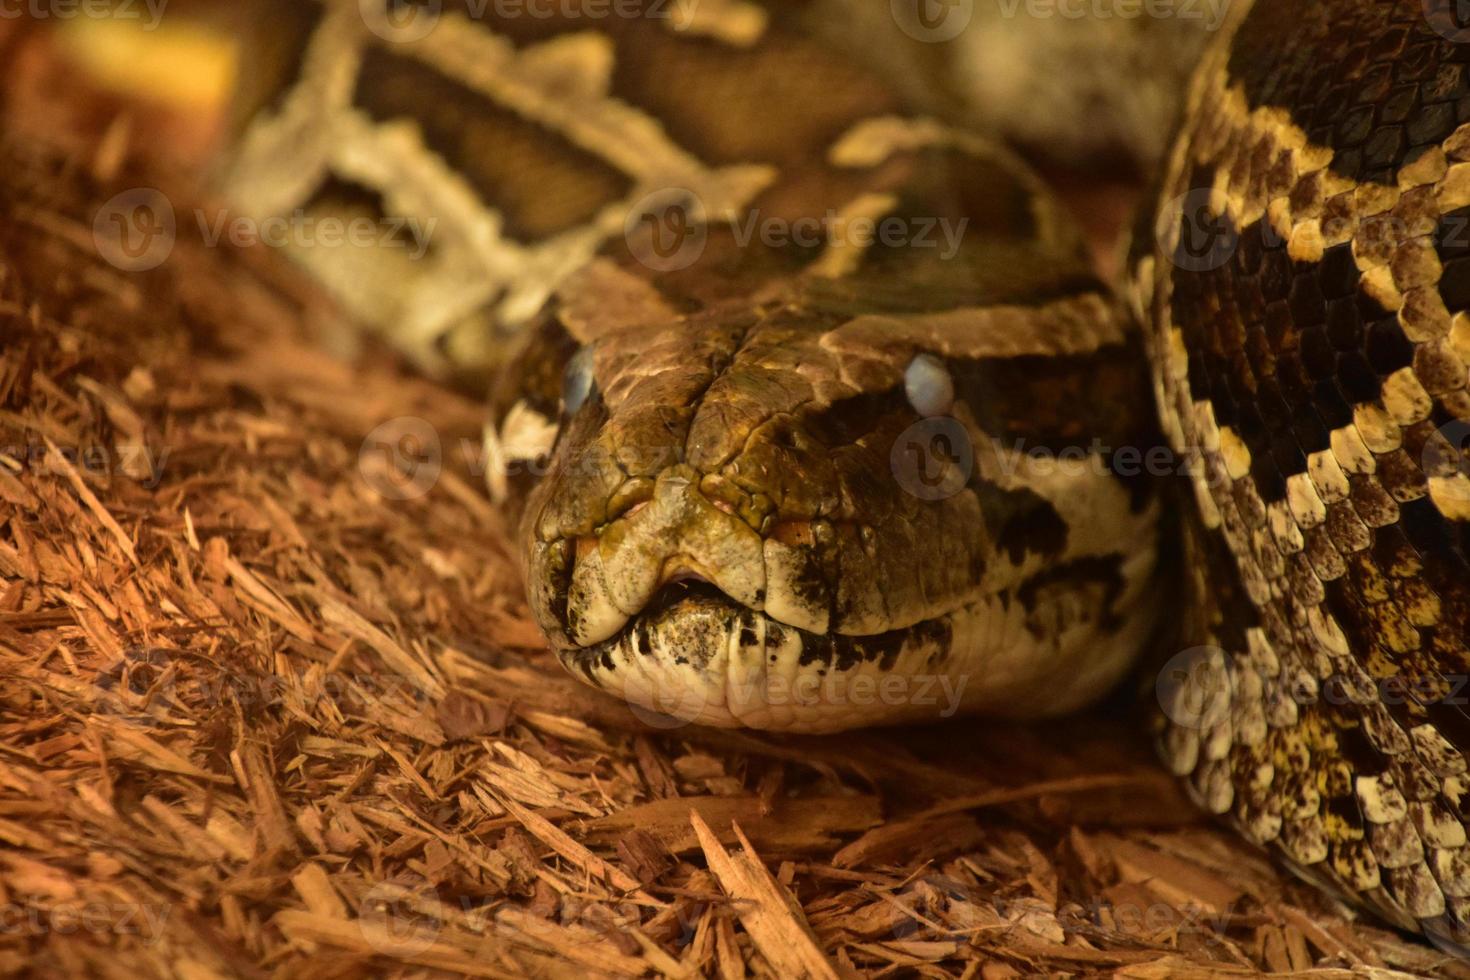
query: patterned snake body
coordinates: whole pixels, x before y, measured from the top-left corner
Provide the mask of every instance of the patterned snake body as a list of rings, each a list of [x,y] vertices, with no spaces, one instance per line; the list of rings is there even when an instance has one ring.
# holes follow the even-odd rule
[[[1172,444],[1197,456],[1186,544],[1187,621],[1177,683],[1162,683],[1161,753],[1201,803],[1313,880],[1368,903],[1391,921],[1457,948],[1470,937],[1470,884],[1467,672],[1470,666],[1470,476],[1466,453],[1470,424],[1470,45],[1443,3],[1313,0],[1240,9],[1195,79],[1180,140],[1166,166],[1158,222],[1161,253],[1135,262],[1161,417]]]
[[[224,183],[245,212],[410,215],[437,222],[421,259],[387,248],[302,250],[302,257],[359,319],[380,328],[431,370],[466,362],[495,370],[487,479],[518,521],[531,608],[567,668],[658,717],[794,731],[824,731],[978,710],[1030,718],[1070,710],[1104,694],[1158,631],[1159,514],[1181,488],[1184,604],[1167,624],[1179,655],[1159,679],[1161,753],[1199,801],[1308,876],[1450,944],[1470,939],[1469,741],[1461,680],[1470,665],[1470,486],[1462,436],[1470,431],[1470,221],[1470,52],[1414,0],[1237,4],[1194,82],[1181,135],[1163,170],[1156,223],[1137,238],[1131,289],[1143,335],[1091,272],[1079,239],[1033,176],[988,141],[906,113],[890,86],[787,28],[781,8],[706,0],[687,18],[468,18],[451,3],[427,32],[364,20],[357,2],[325,2],[289,63],[300,68],[247,129]],[[1175,464],[1145,465],[1158,419],[1190,479],[1149,480]],[[951,249],[915,247],[924,225],[954,231]]]

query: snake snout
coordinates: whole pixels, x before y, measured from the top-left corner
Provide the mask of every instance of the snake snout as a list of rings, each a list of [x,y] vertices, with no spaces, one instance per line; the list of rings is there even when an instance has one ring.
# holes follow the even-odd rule
[[[582,538],[577,545],[567,596],[565,635],[577,646],[587,646],[609,639],[649,605],[661,589],[700,581],[714,587],[739,605],[759,610],[766,596],[762,538],[745,522],[699,492],[697,475],[686,466],[676,466],[659,476],[650,500],[608,523],[594,536]]]

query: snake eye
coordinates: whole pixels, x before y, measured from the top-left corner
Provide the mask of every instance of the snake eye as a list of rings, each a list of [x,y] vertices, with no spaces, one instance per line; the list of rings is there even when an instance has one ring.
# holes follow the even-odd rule
[[[927,353],[922,353],[915,356],[906,370],[904,378],[904,390],[911,405],[921,416],[930,417],[945,414],[950,410],[955,398],[953,381],[948,369],[939,358]]]
[[[595,383],[593,371],[594,363],[592,346],[582,346],[567,363],[563,373],[562,399],[565,414],[570,415],[578,411],[591,394]]]

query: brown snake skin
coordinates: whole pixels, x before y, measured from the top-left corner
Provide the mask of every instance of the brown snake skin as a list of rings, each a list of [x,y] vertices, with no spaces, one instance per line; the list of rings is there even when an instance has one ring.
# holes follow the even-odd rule
[[[690,18],[467,18],[454,3],[423,36],[369,29],[356,2],[294,5],[306,42],[244,137],[223,184],[248,213],[407,214],[437,222],[420,259],[386,248],[301,255],[347,307],[433,370],[464,363],[494,366],[488,482],[520,521],[531,609],[572,672],[645,708],[705,723],[816,731],[937,716],[917,685],[942,680],[959,708],[1033,717],[1071,709],[1105,693],[1156,631],[1155,532],[1162,498],[1182,498],[1185,604],[1169,626],[1179,654],[1159,677],[1161,754],[1200,802],[1306,875],[1452,947],[1470,940],[1466,684],[1470,663],[1470,485],[1464,447],[1470,432],[1470,51],[1430,0],[1321,0],[1236,5],[1191,87],[1181,135],[1161,174],[1157,216],[1137,239],[1131,288],[1144,339],[1090,273],[1076,235],[1032,176],[991,143],[906,112],[887,84],[788,28],[780,6],[705,0]],[[850,221],[891,219],[963,229],[950,252],[851,240]],[[1191,477],[1150,482],[1125,466],[1120,451],[1154,446],[1148,365],[1164,431]],[[955,394],[931,410],[905,391],[911,369],[929,357]],[[759,229],[822,219],[817,239],[767,238]],[[857,683],[902,682],[893,697],[859,700]]]
[[[657,15],[603,19],[470,18],[447,9],[428,32],[370,30],[354,2],[326,4],[293,86],[246,133],[225,187],[248,210],[270,214],[297,201],[330,214],[353,206],[437,221],[426,255],[302,255],[356,312],[407,339],[478,331],[505,366],[493,387],[488,476],[494,495],[518,513],[531,609],[563,662],[579,676],[653,712],[713,724],[814,732],[977,711],[1036,717],[1069,711],[1106,693],[1143,645],[1159,612],[1149,600],[1159,500],[1139,473],[1113,472],[1111,452],[1154,440],[1140,338],[1090,269],[1078,234],[1026,170],[989,141],[908,115],[881,81],[747,2],[701,4],[688,24]],[[906,372],[921,355],[954,395],[920,413],[906,391]],[[575,350],[586,371],[586,403],[568,411],[564,378]],[[862,221],[894,229],[887,237],[855,233]],[[447,352],[430,344],[414,348],[426,364]]]
[[[1467,775],[1470,644],[1470,492],[1466,453],[1470,409],[1470,47],[1439,3],[1316,0],[1260,4],[1230,27],[1194,81],[1184,129],[1163,177],[1159,226],[1164,252],[1136,264],[1164,429],[1177,449],[1198,455],[1186,563],[1192,573],[1180,683],[1166,684],[1159,740],[1164,757],[1199,801],[1307,876],[1366,902],[1391,921],[1454,946],[1470,939],[1470,784]]]

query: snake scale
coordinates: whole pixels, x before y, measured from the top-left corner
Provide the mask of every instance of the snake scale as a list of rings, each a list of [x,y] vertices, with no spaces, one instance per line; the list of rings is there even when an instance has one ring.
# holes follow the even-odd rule
[[[255,110],[220,180],[245,214],[413,216],[432,234],[359,248],[297,250],[345,308],[433,371],[469,365],[494,377],[486,445],[490,491],[516,519],[531,610],[566,668],[656,718],[814,733],[974,711],[1031,719],[1073,710],[1107,693],[1144,651],[1181,651],[1158,677],[1160,753],[1198,802],[1304,875],[1450,947],[1470,940],[1470,716],[1470,474],[1470,35],[1432,0],[1309,0],[1234,4],[1202,60],[1119,289],[1100,280],[1064,211],[1023,164],[991,140],[907,109],[892,81],[798,29],[804,4],[720,2],[541,5],[326,3],[291,4],[263,62],[289,71],[254,74]]]

